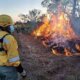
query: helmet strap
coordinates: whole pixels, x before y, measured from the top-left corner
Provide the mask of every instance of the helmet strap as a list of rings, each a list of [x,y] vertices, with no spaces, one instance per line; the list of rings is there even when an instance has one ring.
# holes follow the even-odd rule
[[[11,34],[10,30],[10,26],[4,27],[0,26],[0,30],[3,31],[5,31]]]

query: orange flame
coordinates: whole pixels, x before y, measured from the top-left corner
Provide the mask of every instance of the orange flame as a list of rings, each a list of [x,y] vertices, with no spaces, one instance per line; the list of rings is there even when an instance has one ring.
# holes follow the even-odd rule
[[[44,38],[48,37],[48,39],[50,35],[51,38],[55,38],[57,36],[64,36],[62,37],[69,39],[67,40],[71,40],[77,38],[77,37],[72,28],[71,27],[70,21],[66,14],[62,12],[60,14],[56,15],[53,14],[51,17],[51,18],[49,21],[47,17],[45,17],[43,21],[44,23],[35,30],[34,30],[32,34],[38,37],[41,36],[46,37]],[[72,55],[70,51],[66,48],[64,50],[66,56],[70,56],[69,55],[71,56]],[[57,55],[58,55],[58,52],[56,50],[52,49],[52,52]],[[76,48],[80,49],[80,48],[77,44],[76,47]],[[43,42],[44,46],[46,46],[45,43],[46,42]]]

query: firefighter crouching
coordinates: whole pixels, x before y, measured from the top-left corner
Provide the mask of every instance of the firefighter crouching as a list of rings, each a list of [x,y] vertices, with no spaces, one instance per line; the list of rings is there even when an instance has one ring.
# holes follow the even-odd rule
[[[17,80],[18,78],[17,70],[19,72],[20,69],[20,73],[21,73],[25,74],[23,76],[27,75],[26,74],[21,65],[18,51],[18,47],[17,43],[15,39],[11,34],[14,30],[13,21],[11,17],[7,15],[0,15],[0,80]]]

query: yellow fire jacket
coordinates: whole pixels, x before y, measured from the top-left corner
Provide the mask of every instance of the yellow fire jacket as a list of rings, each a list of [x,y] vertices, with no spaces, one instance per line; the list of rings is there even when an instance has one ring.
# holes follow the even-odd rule
[[[4,51],[0,51],[0,66],[15,66],[15,67],[19,65],[20,64],[20,60],[19,55],[17,42],[13,36],[12,35],[8,35],[4,37],[6,38],[3,39],[3,45],[4,49],[8,52],[7,53]],[[4,31],[0,31],[0,38],[2,38],[5,34],[9,34],[8,33]]]

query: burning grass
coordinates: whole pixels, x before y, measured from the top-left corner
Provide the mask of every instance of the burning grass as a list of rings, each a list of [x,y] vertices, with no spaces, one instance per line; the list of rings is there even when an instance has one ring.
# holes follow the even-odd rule
[[[40,26],[35,30],[34,30],[32,34],[37,37],[41,37],[42,42],[44,46],[49,48],[51,49],[53,54],[58,55],[64,55],[69,56],[76,55],[80,55],[80,41],[79,36],[77,36],[72,28],[71,24],[69,19],[65,13],[62,12],[57,15],[52,14],[51,17],[51,18],[49,21],[47,17],[44,17],[43,22],[44,23]]]
[[[80,56],[56,56],[52,54],[49,53],[51,52],[46,49],[48,48],[45,48],[41,43],[40,45],[40,41],[36,39],[32,36],[30,35],[18,34],[19,39],[21,47],[20,46],[21,59],[23,59],[22,62],[23,62],[23,66],[25,69],[27,73],[27,78],[29,78],[29,80],[80,80]]]

